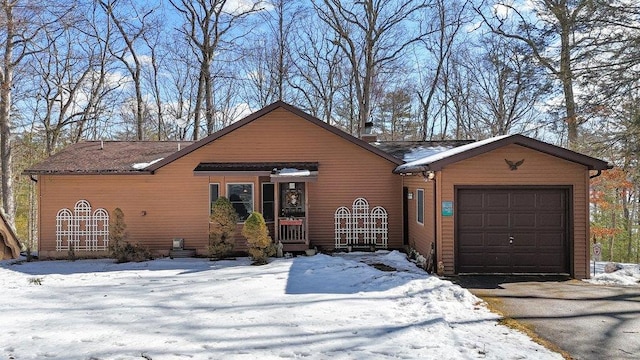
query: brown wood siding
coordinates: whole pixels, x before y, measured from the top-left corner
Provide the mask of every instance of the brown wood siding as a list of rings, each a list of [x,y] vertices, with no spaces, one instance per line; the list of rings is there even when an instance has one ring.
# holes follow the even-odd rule
[[[451,165],[442,170],[439,180],[441,188],[436,210],[439,214],[442,201],[454,201],[455,194],[454,187],[458,185],[524,185],[573,186],[572,202],[572,217],[570,221],[571,241],[571,269],[573,277],[580,278],[588,277],[588,264],[589,260],[588,249],[588,171],[586,167],[517,145],[509,145],[501,148]],[[452,274],[455,270],[455,249],[454,216],[449,217],[440,217],[439,234],[438,259],[444,262],[445,273]],[[524,159],[524,163],[515,171],[509,169],[505,159],[515,162]],[[456,206],[454,202],[454,213]]]
[[[185,238],[185,247],[205,251],[207,242],[209,207],[209,183],[220,183],[220,195],[226,195],[226,183],[249,182],[254,183],[254,210],[260,209],[260,188],[257,176],[196,176],[192,170],[201,162],[319,162],[318,182],[308,183],[308,204],[309,231],[311,244],[330,249],[334,247],[334,212],[340,206],[350,207],[356,197],[366,197],[371,207],[383,205],[389,214],[389,248],[402,248],[402,181],[400,176],[392,173],[396,165],[283,109],[278,109],[161,168],[153,175],[110,175],[40,176],[40,235],[39,248],[44,255],[55,250],[55,216],[60,207],[72,208],[79,199],[87,199],[94,209],[100,207],[110,211],[119,206],[124,212],[131,241],[142,243],[157,251],[168,251],[173,237]],[[243,250],[244,242],[240,240],[238,248]]]
[[[409,245],[417,250],[423,256],[427,257],[431,248],[431,243],[435,241],[435,237],[434,198],[434,191],[435,181],[430,181],[426,182],[422,175],[404,176],[404,184],[408,189],[409,193],[413,193],[413,199],[408,201]],[[417,220],[417,189],[424,189],[424,223],[420,224]]]

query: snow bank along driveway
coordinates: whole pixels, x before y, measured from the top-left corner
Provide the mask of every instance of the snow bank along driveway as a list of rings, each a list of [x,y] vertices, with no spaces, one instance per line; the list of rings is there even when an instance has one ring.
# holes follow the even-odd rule
[[[50,261],[16,264],[6,261],[0,262],[1,305],[0,358],[7,359],[281,359],[562,359],[557,355],[534,343],[524,335],[497,324],[498,317],[487,310],[466,290],[419,270],[399,252],[379,252],[374,254],[359,253],[333,257],[324,255],[274,260],[266,266],[250,266],[247,258],[231,261],[211,262],[205,259],[164,259],[141,263],[115,264],[110,260]],[[367,264],[384,264],[396,270],[383,271]]]

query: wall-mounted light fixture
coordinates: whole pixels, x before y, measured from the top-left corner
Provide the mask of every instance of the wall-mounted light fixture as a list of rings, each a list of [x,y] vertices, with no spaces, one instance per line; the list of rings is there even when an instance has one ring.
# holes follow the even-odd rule
[[[433,171],[423,171],[422,174],[425,182],[428,181],[432,181],[435,177],[435,172]]]
[[[413,198],[413,192],[408,192],[407,194],[407,198],[408,200],[412,200]]]
[[[146,216],[147,213],[146,210],[142,210],[140,213],[140,216]]]

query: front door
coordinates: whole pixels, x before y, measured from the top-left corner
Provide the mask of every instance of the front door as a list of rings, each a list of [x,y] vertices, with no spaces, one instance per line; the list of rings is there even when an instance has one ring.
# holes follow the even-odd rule
[[[284,243],[307,243],[306,191],[305,182],[289,182],[279,184],[278,235],[278,240]]]

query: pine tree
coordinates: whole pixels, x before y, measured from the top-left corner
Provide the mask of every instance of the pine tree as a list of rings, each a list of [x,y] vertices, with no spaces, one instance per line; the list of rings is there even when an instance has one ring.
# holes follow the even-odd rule
[[[267,263],[268,257],[274,255],[275,250],[264,219],[260,213],[256,212],[252,212],[245,222],[242,233],[247,239],[248,245],[248,251],[255,265],[262,265]]]
[[[109,224],[109,249],[113,258],[119,263],[134,261],[138,262],[152,259],[152,255],[149,249],[138,244],[132,244],[127,240],[128,236],[126,229],[127,226],[124,219],[124,213],[119,207],[113,210],[112,219]]]
[[[211,258],[221,259],[229,256],[233,249],[235,244],[234,239],[238,220],[238,216],[230,201],[225,197],[219,197],[213,204],[210,218],[209,229],[209,244],[208,251]]]

